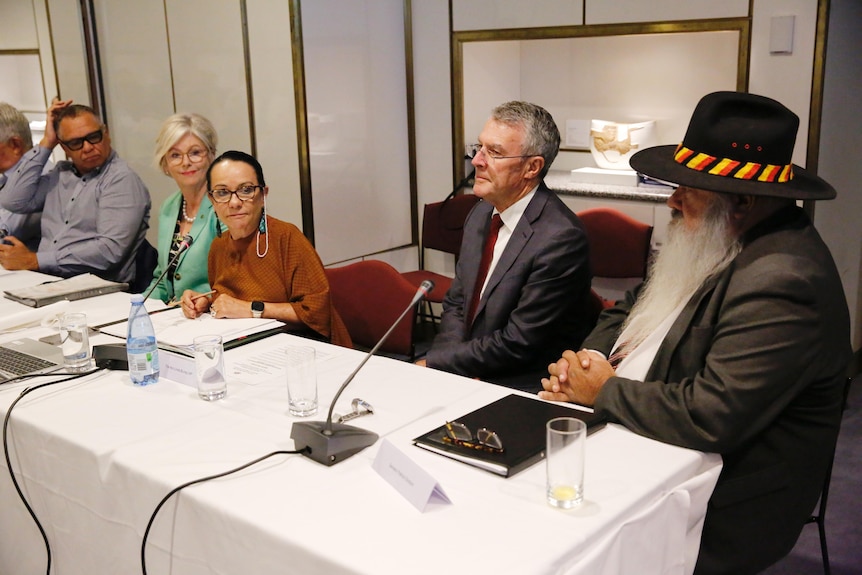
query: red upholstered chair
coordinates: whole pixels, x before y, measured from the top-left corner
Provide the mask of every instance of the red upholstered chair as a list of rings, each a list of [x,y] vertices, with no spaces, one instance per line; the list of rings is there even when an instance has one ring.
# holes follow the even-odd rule
[[[417,291],[395,268],[380,260],[367,260],[340,267],[324,269],[330,285],[330,291],[333,303],[346,326],[355,346],[369,350],[376,344],[407,306]],[[397,356],[412,361],[414,354],[413,332],[416,319],[415,306],[402,320],[379,349],[379,353]]]
[[[590,263],[594,279],[599,278],[630,278],[641,279],[645,278],[649,261],[653,227],[612,208],[601,207],[584,210],[577,213],[585,227],[590,246]],[[603,298],[593,289],[592,293],[597,314],[603,309],[611,306],[614,302]]]
[[[435,282],[435,287],[426,300],[427,317],[434,319],[430,303],[441,303],[452,282],[452,278],[424,269],[424,250],[431,249],[453,254],[457,257],[460,251],[464,222],[469,212],[480,199],[471,193],[451,197],[441,202],[426,204],[424,208],[422,235],[422,242],[419,261],[420,269],[401,274],[417,289],[425,279]]]

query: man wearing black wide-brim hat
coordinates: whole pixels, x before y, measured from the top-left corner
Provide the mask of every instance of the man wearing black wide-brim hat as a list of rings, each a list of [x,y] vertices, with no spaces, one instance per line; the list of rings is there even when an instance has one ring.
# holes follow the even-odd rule
[[[835,198],[835,190],[820,178],[791,163],[798,122],[796,115],[775,100],[749,94],[721,92],[707,95],[697,105],[682,144],[645,149],[630,159],[633,170],[679,185],[667,203],[674,210],[667,241],[656,258],[645,285],[604,313],[579,352],[568,351],[550,368],[541,397],[586,404],[640,434],[679,446],[721,454],[724,466],[708,505],[695,574],[755,574],[790,552],[819,496],[839,430],[845,373],[851,354],[848,308],[837,269],[827,247],[795,199],[825,200]]]

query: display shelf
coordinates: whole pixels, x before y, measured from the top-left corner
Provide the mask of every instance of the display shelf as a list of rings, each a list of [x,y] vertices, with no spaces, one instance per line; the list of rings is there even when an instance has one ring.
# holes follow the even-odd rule
[[[573,181],[569,171],[555,170],[550,170],[544,180],[547,187],[559,194],[604,199],[624,200],[657,203],[664,203],[673,192],[672,188],[633,186],[625,186],[602,184],[592,184]]]

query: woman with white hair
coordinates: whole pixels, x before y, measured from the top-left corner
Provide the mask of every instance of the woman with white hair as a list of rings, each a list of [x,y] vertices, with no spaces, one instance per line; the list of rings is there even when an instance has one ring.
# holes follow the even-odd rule
[[[217,144],[217,133],[211,122],[201,115],[193,114],[175,114],[166,119],[161,128],[156,142],[155,161],[161,170],[178,184],[179,190],[168,198],[161,206],[158,223],[158,263],[154,273],[153,283],[172,262],[166,275],[153,290],[151,296],[166,302],[177,300],[186,289],[202,292],[209,291],[207,271],[207,260],[210,244],[219,231],[219,223],[211,203],[205,198],[207,190],[206,174],[215,156]],[[193,236],[193,243],[173,262],[186,234]]]

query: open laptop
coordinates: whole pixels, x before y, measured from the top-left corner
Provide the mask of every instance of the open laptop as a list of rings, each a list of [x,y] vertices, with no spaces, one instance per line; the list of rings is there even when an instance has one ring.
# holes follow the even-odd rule
[[[61,348],[28,338],[20,338],[0,345],[0,384],[10,379],[23,376],[33,376],[56,371],[64,368],[64,360]]]

